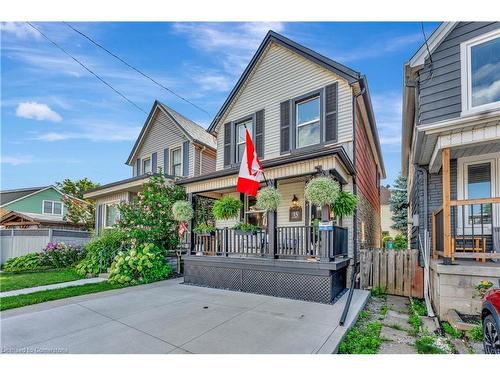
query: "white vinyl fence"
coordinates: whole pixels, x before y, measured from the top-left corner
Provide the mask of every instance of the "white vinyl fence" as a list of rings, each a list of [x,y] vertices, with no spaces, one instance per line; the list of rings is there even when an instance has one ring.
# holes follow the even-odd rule
[[[69,245],[82,245],[88,242],[91,236],[91,232],[62,229],[0,229],[0,265],[9,259],[29,253],[42,251],[45,246],[50,242],[63,242]]]

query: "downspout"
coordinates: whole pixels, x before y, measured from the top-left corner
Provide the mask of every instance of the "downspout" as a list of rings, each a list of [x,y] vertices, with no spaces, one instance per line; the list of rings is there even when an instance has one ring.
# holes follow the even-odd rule
[[[418,240],[422,251],[424,266],[424,297],[429,317],[434,317],[435,315],[432,306],[429,294],[430,266],[430,256],[428,229],[428,173],[426,169],[416,165],[415,166],[416,171],[422,173],[423,179],[423,213],[424,217],[423,224],[424,239],[422,242],[420,235],[420,231],[419,229]],[[419,224],[423,221],[419,217]]]
[[[341,317],[339,323],[342,327],[344,324],[348,313],[354,290],[356,279],[358,274],[357,269],[357,256],[358,238],[357,231],[358,211],[356,207],[353,216],[353,266],[351,279],[351,283],[347,300]],[[352,175],[353,187],[353,194],[357,196],[357,191],[356,176],[357,172],[356,165],[356,104],[357,98],[365,93],[366,89],[364,87],[359,93],[353,95],[352,111],[353,127],[353,161],[354,171]],[[359,82],[359,80],[355,82]]]

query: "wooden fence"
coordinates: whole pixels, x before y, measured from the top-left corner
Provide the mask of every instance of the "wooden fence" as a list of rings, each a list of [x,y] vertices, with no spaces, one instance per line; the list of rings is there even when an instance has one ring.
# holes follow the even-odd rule
[[[360,250],[360,288],[365,289],[379,287],[386,290],[387,294],[423,298],[423,269],[418,263],[418,250],[414,249],[408,250],[365,249],[364,249]]]

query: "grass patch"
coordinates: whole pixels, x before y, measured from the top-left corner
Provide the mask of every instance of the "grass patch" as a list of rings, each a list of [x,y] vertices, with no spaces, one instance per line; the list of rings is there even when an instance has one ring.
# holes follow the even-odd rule
[[[413,298],[411,300],[411,307],[415,314],[419,315],[420,316],[427,316],[428,312],[427,313],[427,308],[424,300],[421,300]]]
[[[380,315],[383,317],[385,317],[388,311],[388,307],[385,303],[380,309]]]
[[[82,295],[100,292],[124,287],[124,285],[111,284],[106,281],[103,282],[76,286],[72,286],[64,288],[42,291],[21,295],[0,298],[0,311],[36,304],[49,301]]]
[[[447,322],[443,322],[442,325],[442,327],[445,333],[449,334],[451,337],[459,339],[462,335],[462,332],[458,330],[453,327]]]
[[[480,323],[476,325],[469,331],[469,334],[470,338],[474,341],[479,342],[483,341],[483,327],[482,323]]]
[[[371,295],[374,297],[384,297],[386,296],[387,292],[386,288],[379,287],[375,287],[371,289]]]
[[[365,324],[358,324],[359,322],[351,329],[349,331],[342,342],[339,347],[339,354],[376,354],[378,351],[381,344],[380,333],[382,325],[377,321],[376,321]]]
[[[435,341],[433,337],[429,336],[424,336],[415,341],[415,345],[419,354],[447,354],[443,350],[439,348],[435,345]]]
[[[33,287],[53,284],[77,280],[82,278],[73,268],[65,268],[64,269],[36,272],[30,272],[14,273],[6,272],[0,273],[0,292],[16,290]]]

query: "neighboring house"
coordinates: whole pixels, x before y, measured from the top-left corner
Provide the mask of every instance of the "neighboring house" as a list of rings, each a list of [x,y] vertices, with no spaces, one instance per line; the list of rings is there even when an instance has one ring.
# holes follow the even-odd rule
[[[49,186],[18,189],[0,191],[0,208],[2,211],[2,215],[0,219],[0,225],[4,228],[16,229],[25,228],[48,228],[85,229],[84,224],[74,224],[64,219],[66,212],[66,208],[64,202],[64,197],[70,197],[54,186]],[[79,199],[72,196],[71,199]]]
[[[392,218],[392,213],[390,208],[390,204],[391,192],[388,186],[382,186],[380,189],[380,205],[381,209],[380,210],[382,237],[389,236],[393,238],[401,232],[393,228],[394,222]]]
[[[500,263],[496,263],[500,258],[500,22],[448,22],[440,25],[428,40],[404,66],[404,85],[402,147],[402,170],[408,179],[409,195],[409,214],[412,220],[410,239],[412,247],[433,255],[430,265],[430,297],[440,317],[446,318],[450,308],[466,314],[479,314],[481,300],[474,297],[476,285],[482,280],[490,279],[498,287],[500,276]]]
[[[355,247],[380,247],[380,179],[386,177],[367,81],[363,75],[292,41],[270,30],[208,129],[217,140],[216,172],[206,175],[194,176],[177,182],[184,186],[194,204],[198,196],[216,199],[229,195],[240,198],[244,206],[239,219],[216,222],[217,232],[210,240],[206,236],[192,235],[193,252],[226,256],[188,256],[185,261],[185,281],[190,283],[326,302],[331,302],[346,285],[346,270]],[[343,228],[335,228],[334,232],[318,231],[311,225],[314,219],[330,219],[328,209],[309,205],[304,198],[304,186],[312,177],[327,173],[340,182],[342,189],[356,193],[360,200],[355,218],[332,218]],[[267,214],[257,209],[255,198],[239,194],[235,189],[244,143],[244,126],[250,130],[268,182],[282,194],[282,201],[276,213]],[[254,235],[242,235],[231,227],[238,222],[252,223],[262,229]]]
[[[216,145],[215,138],[200,126],[162,103],[155,101],[150,112],[126,162],[130,166],[132,177],[127,179],[100,186],[85,193],[84,198],[95,200],[96,204],[96,232],[99,233],[104,228],[113,226],[119,218],[118,203],[123,202],[129,202],[142,190],[142,186],[152,174],[162,172],[169,181],[206,174],[215,171],[215,153]]]

